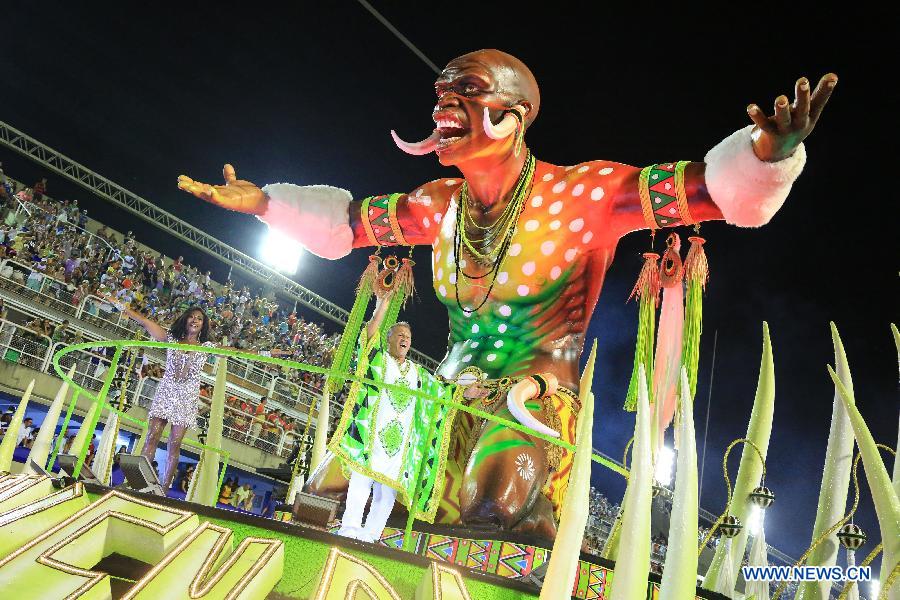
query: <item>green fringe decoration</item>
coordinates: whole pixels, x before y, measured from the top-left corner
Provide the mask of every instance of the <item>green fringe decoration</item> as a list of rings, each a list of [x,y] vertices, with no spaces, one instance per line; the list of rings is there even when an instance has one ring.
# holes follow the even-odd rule
[[[685,311],[685,321],[683,331],[682,364],[686,368],[691,396],[695,395],[696,391],[699,356],[699,344],[702,331],[702,309],[703,295],[708,278],[708,265],[707,258],[703,249],[704,239],[697,236],[690,236],[691,246],[685,261],[685,277],[687,284],[687,289]]]
[[[650,252],[643,254],[645,261],[638,279],[630,297],[637,297],[639,301],[639,312],[638,327],[633,369],[624,405],[624,410],[632,412],[636,411],[639,366],[643,364],[648,380],[652,382],[655,333],[656,309],[659,297],[660,287],[658,268],[656,262],[660,258],[658,254]],[[650,389],[650,402],[653,403],[652,389]]]
[[[348,320],[339,343],[332,360],[331,369],[342,373],[348,371],[360,334],[369,303],[373,294],[373,284],[378,273],[379,258],[376,254],[369,257],[370,262],[360,279],[355,300],[348,316]],[[333,379],[328,376],[325,386],[333,393],[341,389],[344,385],[345,381],[339,378]]]

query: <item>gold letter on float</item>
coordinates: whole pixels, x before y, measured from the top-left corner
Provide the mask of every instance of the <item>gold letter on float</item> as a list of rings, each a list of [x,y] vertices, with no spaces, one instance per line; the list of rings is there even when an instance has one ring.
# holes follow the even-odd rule
[[[471,600],[461,575],[457,570],[432,562],[431,567],[425,575],[416,591],[415,600]]]
[[[160,562],[173,547],[198,526],[198,519],[193,513],[157,505],[113,491],[32,540],[0,561],[0,598],[14,598],[18,600],[77,597],[82,598],[110,598],[111,592],[108,575],[91,569],[106,556],[115,553],[151,564]]]
[[[371,566],[364,561],[341,551],[337,548],[332,548],[318,584],[314,600],[344,600],[348,599],[361,600],[400,600],[399,596],[383,576]]]
[[[77,483],[55,493],[50,479],[46,477],[25,475],[0,477],[0,560],[79,510],[83,509],[88,503],[81,483]]]
[[[261,538],[245,538],[234,552],[231,552],[233,531],[205,522],[174,549],[124,596],[121,600],[154,600],[166,597],[191,598],[220,598],[231,600],[264,599],[282,577],[284,560],[283,545],[281,541]]]

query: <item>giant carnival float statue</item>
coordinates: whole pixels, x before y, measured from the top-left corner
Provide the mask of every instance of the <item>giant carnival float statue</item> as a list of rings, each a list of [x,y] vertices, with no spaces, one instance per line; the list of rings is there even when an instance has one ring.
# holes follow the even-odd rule
[[[495,414],[558,431],[564,441],[573,442],[578,411],[578,372],[585,334],[620,238],[632,232],[721,220],[740,227],[764,226],[782,206],[807,157],[802,142],[812,132],[838,80],[834,74],[825,75],[814,90],[805,78],[797,80],[794,103],[779,95],[770,116],[754,104],[747,108],[753,124],[735,132],[710,150],[702,162],[668,162],[640,168],[605,160],[593,160],[566,167],[539,161],[524,139],[541,108],[539,87],[531,71],[518,59],[498,50],[480,50],[451,60],[435,81],[434,130],[424,141],[410,144],[391,131],[398,148],[412,155],[435,153],[442,166],[457,168],[459,173],[414,187],[410,192],[371,196],[357,201],[343,188],[276,183],[262,187],[238,178],[232,165],[224,166],[225,185],[209,185],[181,175],[177,187],[218,206],[253,215],[322,258],[339,260],[355,248],[427,244],[432,246],[433,289],[449,313],[449,347],[436,375],[454,381],[465,368],[476,367],[492,380],[509,383],[525,375],[542,372],[555,375],[560,387],[527,413],[489,399],[481,400]],[[553,538],[571,467],[571,453],[503,426],[483,427],[479,420],[461,412],[454,424],[437,522],[520,531]],[[330,453],[306,484],[313,493],[342,498],[348,483]],[[675,410],[660,403],[659,420],[670,419]],[[581,136],[574,123],[563,135]],[[703,239],[691,238],[698,248]]]
[[[604,160],[563,167],[537,161],[524,139],[540,108],[537,81],[522,62],[497,50],[481,50],[451,61],[435,82],[434,132],[421,143],[393,139],[402,150],[418,156],[432,152],[462,174],[396,193],[355,200],[339,187],[278,184],[258,188],[225,165],[225,185],[208,185],[181,175],[178,187],[221,207],[252,214],[324,258],[339,260],[357,247],[378,247],[365,270],[331,369],[226,349],[137,340],[77,343],[55,352],[52,364],[64,380],[25,464],[13,469],[14,444],[34,383],[27,387],[0,447],[0,596],[13,598],[111,597],[111,577],[98,562],[114,551],[152,566],[134,575],[123,598],[350,598],[362,591],[371,598],[537,598],[548,600],[571,597],[599,600],[722,598],[770,599],[769,581],[737,581],[748,544],[750,509],[766,510],[776,498],[764,481],[775,399],[773,347],[764,324],[758,386],[745,437],[730,443],[723,459],[727,504],[698,547],[698,471],[693,416],[703,291],[708,274],[703,238],[693,234],[683,263],[677,233],[669,232],[663,257],[648,251],[633,294],[640,301],[634,367],[624,406],[637,412],[626,495],[599,557],[583,555],[588,510],[593,408],[592,382],[596,343],[579,374],[585,334],[619,239],[629,233],[723,220],[740,227],[762,227],[779,210],[805,163],[804,146],[838,80],[826,74],[814,90],[806,79],[797,80],[794,103],[779,95],[772,115],[750,104],[751,124],[710,149],[703,162],[669,162],[638,168]],[[189,443],[203,450],[188,489],[187,504],[107,489],[120,416],[152,434],[146,423],[123,414],[128,375],[121,380],[118,410],[106,401],[125,348],[133,367],[136,347],[149,345],[187,352],[224,354],[327,374],[306,491],[333,499],[301,498],[330,506],[350,495],[339,532],[353,541],[310,528],[246,516],[233,520],[214,507],[226,470],[219,469],[225,396],[227,361],[218,361],[207,441]],[[837,328],[832,324],[835,396],[812,542],[795,566],[836,567],[840,542],[849,568],[867,536],[851,521],[861,498],[856,466],[862,461],[881,531],[881,542],[859,565],[864,569],[882,552],[880,600],[900,599],[900,465],[889,475],[877,445],[856,404],[849,366]],[[431,244],[434,291],[450,313],[450,336],[447,354],[434,374],[407,359],[413,329],[396,318],[412,288],[412,259],[380,255],[380,247]],[[667,428],[676,414],[677,463],[664,565],[659,583],[650,573],[651,506],[654,462]],[[96,485],[49,475],[63,436],[50,448],[69,384],[76,388],[63,423],[64,430],[80,393],[92,402],[73,446],[81,449],[71,476],[79,478],[101,410],[111,409],[91,468],[102,478]],[[99,344],[116,347],[103,388],[96,394],[75,383],[75,355]],[[326,450],[328,394],[352,380],[347,403]],[[406,529],[379,536],[396,498],[409,508]],[[751,568],[769,565],[763,526],[753,536],[748,561]],[[794,594],[794,600],[829,598],[829,582],[807,581]],[[739,444],[744,448],[733,484],[727,472],[729,452]],[[840,597],[859,598],[858,580],[848,577]],[[414,518],[450,526],[412,533]],[[709,559],[700,591],[696,577],[703,553]],[[373,317],[362,326],[373,295],[377,296]],[[360,519],[371,492],[372,501],[365,527]],[[851,474],[856,498],[846,511]],[[771,597],[786,598],[786,580]],[[708,544],[716,532],[722,535],[714,551]],[[900,330],[892,329],[900,356]],[[235,533],[241,544],[230,553]]]

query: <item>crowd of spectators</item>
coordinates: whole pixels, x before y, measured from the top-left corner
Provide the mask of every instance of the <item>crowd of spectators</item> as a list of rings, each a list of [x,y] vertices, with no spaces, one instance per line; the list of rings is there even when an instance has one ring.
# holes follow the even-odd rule
[[[592,486],[589,492],[589,520],[585,535],[587,549],[598,555],[607,537],[613,526],[620,510],[620,506],[612,502],[604,495]],[[655,572],[661,574],[667,550],[668,540],[664,534],[656,534],[651,539],[651,569]],[[703,542],[710,529],[700,525],[698,529],[698,543]],[[706,545],[711,549],[715,549],[719,540],[719,536],[714,536]]]
[[[3,174],[0,163],[0,276],[20,283],[35,295],[40,291],[79,306],[87,296],[114,297],[166,326],[189,307],[198,306],[207,312],[213,326],[214,339],[222,345],[253,351],[278,349],[289,353],[285,357],[320,366],[329,365],[340,336],[326,334],[321,327],[298,316],[296,312],[261,294],[229,281],[221,286],[212,280],[210,271],[203,272],[186,264],[181,256],[173,260],[140,247],[130,230],[120,240],[103,225],[94,233],[89,233],[87,211],[79,207],[77,200],[54,201],[47,197],[46,178],[18,192]],[[28,328],[39,336],[71,342],[76,334],[66,329],[53,328],[46,319],[28,323]],[[324,379],[319,375],[287,369],[281,376],[295,384],[303,383],[320,390]],[[114,309],[109,303],[86,302],[87,318],[98,318]],[[11,266],[6,258],[25,265],[31,269],[28,274]]]

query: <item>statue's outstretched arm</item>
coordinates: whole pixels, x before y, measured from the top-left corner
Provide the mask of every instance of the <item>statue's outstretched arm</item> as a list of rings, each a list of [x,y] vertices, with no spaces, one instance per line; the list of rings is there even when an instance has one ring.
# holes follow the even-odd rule
[[[352,248],[379,245],[404,245],[431,244],[437,236],[452,193],[461,185],[461,180],[440,179],[421,186],[412,192],[368,197],[356,202],[348,190],[322,185],[301,186],[287,183],[270,184],[261,188],[249,181],[237,179],[234,168],[226,163],[223,171],[225,185],[212,185],[196,181],[184,175],[178,177],[178,187],[205,201],[227,209],[254,215],[270,227],[297,241],[312,253],[325,258],[336,259],[348,255]]]

